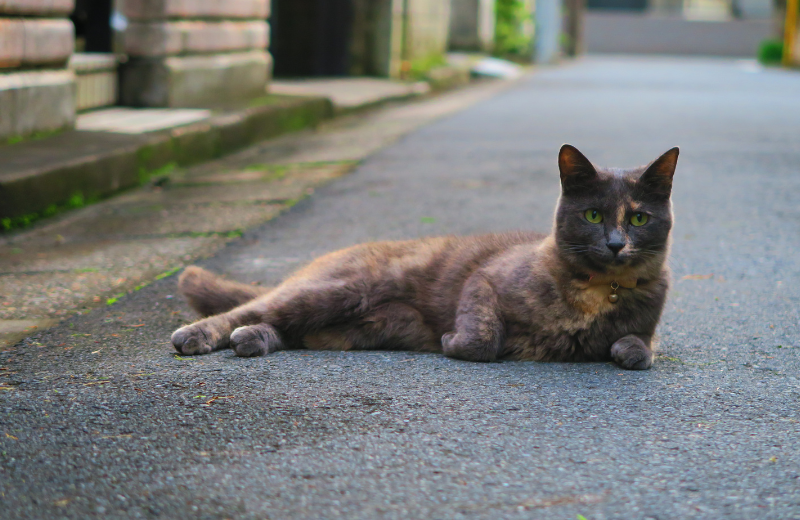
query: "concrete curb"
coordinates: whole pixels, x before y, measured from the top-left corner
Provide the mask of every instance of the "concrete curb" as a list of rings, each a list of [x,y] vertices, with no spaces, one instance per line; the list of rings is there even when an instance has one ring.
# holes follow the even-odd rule
[[[53,210],[68,203],[77,193],[82,201],[97,199],[140,184],[159,170],[171,165],[186,166],[213,159],[283,133],[317,125],[334,114],[333,106],[327,98],[278,97],[268,104],[220,114],[206,121],[163,131],[137,135],[127,135],[104,132],[70,131],[46,139],[0,147],[0,219],[11,219]]]

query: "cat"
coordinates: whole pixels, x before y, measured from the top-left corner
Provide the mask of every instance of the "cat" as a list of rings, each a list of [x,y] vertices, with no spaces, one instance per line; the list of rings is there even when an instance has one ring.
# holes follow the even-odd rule
[[[558,203],[551,235],[517,232],[465,237],[447,236],[405,241],[366,243],[330,253],[304,267],[271,290],[225,280],[196,266],[189,266],[179,278],[179,290],[203,319],[174,331],[170,341],[182,355],[201,354],[230,347],[240,356],[257,356],[292,348],[349,350],[384,349],[442,352],[449,357],[473,361],[525,360],[548,361],[612,361],[626,369],[648,369],[653,363],[653,339],[669,287],[668,257],[672,222],[671,188],[679,151],[677,147],[666,152],[648,166],[625,170],[597,168],[572,145],[563,145],[558,156],[562,193]]]

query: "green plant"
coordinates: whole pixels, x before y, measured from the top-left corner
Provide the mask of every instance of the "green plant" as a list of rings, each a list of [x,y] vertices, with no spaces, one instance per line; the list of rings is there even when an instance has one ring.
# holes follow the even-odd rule
[[[428,73],[434,68],[446,65],[447,62],[445,57],[440,54],[433,54],[426,57],[412,60],[409,65],[409,74],[410,78],[417,80],[425,79]]]
[[[25,228],[29,226],[42,218],[54,216],[62,212],[67,210],[80,208],[97,201],[100,197],[94,196],[86,198],[80,191],[74,193],[63,205],[51,205],[42,211],[28,214],[16,217],[8,217],[0,219],[0,232],[5,231],[11,231]]]
[[[758,61],[763,64],[770,65],[780,64],[783,56],[783,42],[779,40],[767,39],[760,43],[758,51]]]
[[[178,166],[176,162],[170,162],[158,168],[150,170],[142,166],[139,169],[138,176],[139,182],[143,185],[150,181],[151,178],[158,177],[165,177],[172,173]]]
[[[532,51],[532,36],[530,28],[532,21],[529,2],[525,0],[497,0],[496,5],[495,46],[494,51],[497,56],[529,56]]]
[[[57,129],[55,130],[48,130],[35,132],[31,134],[25,135],[16,135],[6,138],[5,144],[11,145],[18,144],[23,142],[34,141],[48,138],[61,133],[64,129]]]

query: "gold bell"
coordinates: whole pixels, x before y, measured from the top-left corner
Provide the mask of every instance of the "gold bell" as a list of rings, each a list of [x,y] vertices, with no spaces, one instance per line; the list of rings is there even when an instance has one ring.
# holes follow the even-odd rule
[[[613,304],[618,302],[619,298],[619,296],[616,292],[617,290],[620,286],[618,282],[614,280],[611,284],[612,293],[608,296],[608,298],[609,302]]]

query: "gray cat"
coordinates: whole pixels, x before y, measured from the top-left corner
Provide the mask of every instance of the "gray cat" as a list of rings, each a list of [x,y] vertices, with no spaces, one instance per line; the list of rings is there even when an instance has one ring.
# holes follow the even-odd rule
[[[181,354],[203,354],[230,346],[240,356],[264,355],[283,349],[386,349],[442,352],[448,356],[471,361],[522,360],[553,361],[613,361],[627,369],[649,369],[653,360],[652,341],[670,284],[666,265],[672,224],[671,189],[679,151],[672,148],[648,166],[626,170],[597,168],[574,147],[564,144],[559,155],[562,195],[558,204],[553,232],[548,236],[523,232],[362,244],[325,255],[292,275],[276,288],[262,289],[222,279],[197,267],[188,267],[180,277],[179,287],[194,309],[206,318],[173,332],[172,343]]]

